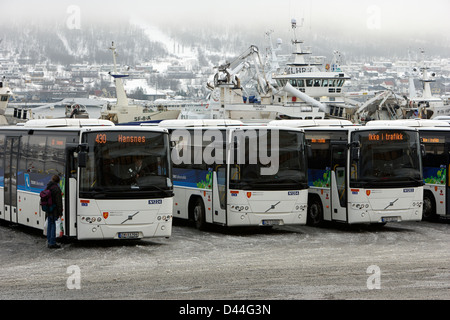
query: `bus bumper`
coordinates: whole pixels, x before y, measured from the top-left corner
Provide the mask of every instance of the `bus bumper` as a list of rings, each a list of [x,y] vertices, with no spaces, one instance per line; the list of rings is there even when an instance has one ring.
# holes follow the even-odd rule
[[[172,219],[169,220],[171,221],[159,222],[151,224],[137,225],[90,225],[78,230],[78,239],[83,240],[96,240],[119,239],[138,239],[160,237],[170,237],[172,232]]]
[[[349,214],[349,223],[353,224],[356,223],[384,223],[391,222],[414,221],[422,221],[422,208],[415,208],[417,209],[397,210],[393,210],[389,211],[385,210],[379,211],[372,211],[362,212],[360,211]]]
[[[273,214],[262,213],[233,212],[233,213],[228,215],[227,226],[264,226],[287,225],[305,225],[307,217],[307,211],[305,210],[293,213],[271,213]]]

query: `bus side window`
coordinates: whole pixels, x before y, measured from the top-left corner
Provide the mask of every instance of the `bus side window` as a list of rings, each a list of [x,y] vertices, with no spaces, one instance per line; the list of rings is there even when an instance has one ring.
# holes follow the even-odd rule
[[[220,201],[220,206],[222,209],[226,209],[226,166],[218,166],[217,171],[217,182],[219,195]]]

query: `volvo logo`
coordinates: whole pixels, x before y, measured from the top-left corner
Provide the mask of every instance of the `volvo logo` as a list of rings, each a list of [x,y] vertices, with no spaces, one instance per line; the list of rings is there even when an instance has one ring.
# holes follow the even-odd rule
[[[122,224],[126,223],[124,222],[134,219],[132,218],[140,212],[138,211],[133,214],[128,216],[129,217],[120,224]]]
[[[270,208],[269,208],[264,212],[268,212],[270,210],[276,209],[275,208],[280,202],[279,200],[278,202],[270,206]]]
[[[390,207],[393,206],[396,201],[399,200],[398,198],[394,200],[395,201],[390,202],[388,206],[383,209],[385,210]]]

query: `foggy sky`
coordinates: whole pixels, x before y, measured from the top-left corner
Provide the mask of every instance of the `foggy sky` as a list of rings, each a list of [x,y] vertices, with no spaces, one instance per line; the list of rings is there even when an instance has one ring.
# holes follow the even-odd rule
[[[113,25],[118,19],[141,20],[151,25],[176,24],[181,28],[237,25],[245,29],[275,30],[284,32],[290,30],[290,18],[296,18],[299,24],[303,20],[303,28],[308,31],[329,32],[337,34],[356,34],[365,36],[408,37],[414,38],[427,37],[442,37],[444,42],[450,41],[450,21],[448,17],[450,6],[450,0],[284,0],[157,0],[89,0],[51,0],[15,0],[2,4],[3,17],[0,23],[11,23],[18,26],[35,22],[64,22],[74,13],[67,10],[74,7],[79,9],[79,20],[81,25],[101,21]]]

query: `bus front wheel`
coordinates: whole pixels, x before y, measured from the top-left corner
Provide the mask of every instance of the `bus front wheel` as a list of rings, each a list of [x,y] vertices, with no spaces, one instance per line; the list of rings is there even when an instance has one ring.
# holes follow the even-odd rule
[[[309,202],[308,209],[307,224],[311,226],[320,226],[323,222],[323,207],[321,202],[319,198],[315,197],[313,197],[308,200]]]
[[[435,200],[431,192],[427,191],[424,192],[423,207],[423,211],[422,220],[432,221],[433,220],[437,218],[436,211],[436,207]]]
[[[202,200],[198,198],[197,197],[194,204],[192,217],[194,221],[195,225],[196,228],[200,230],[205,230],[206,228],[205,212],[205,208]]]

